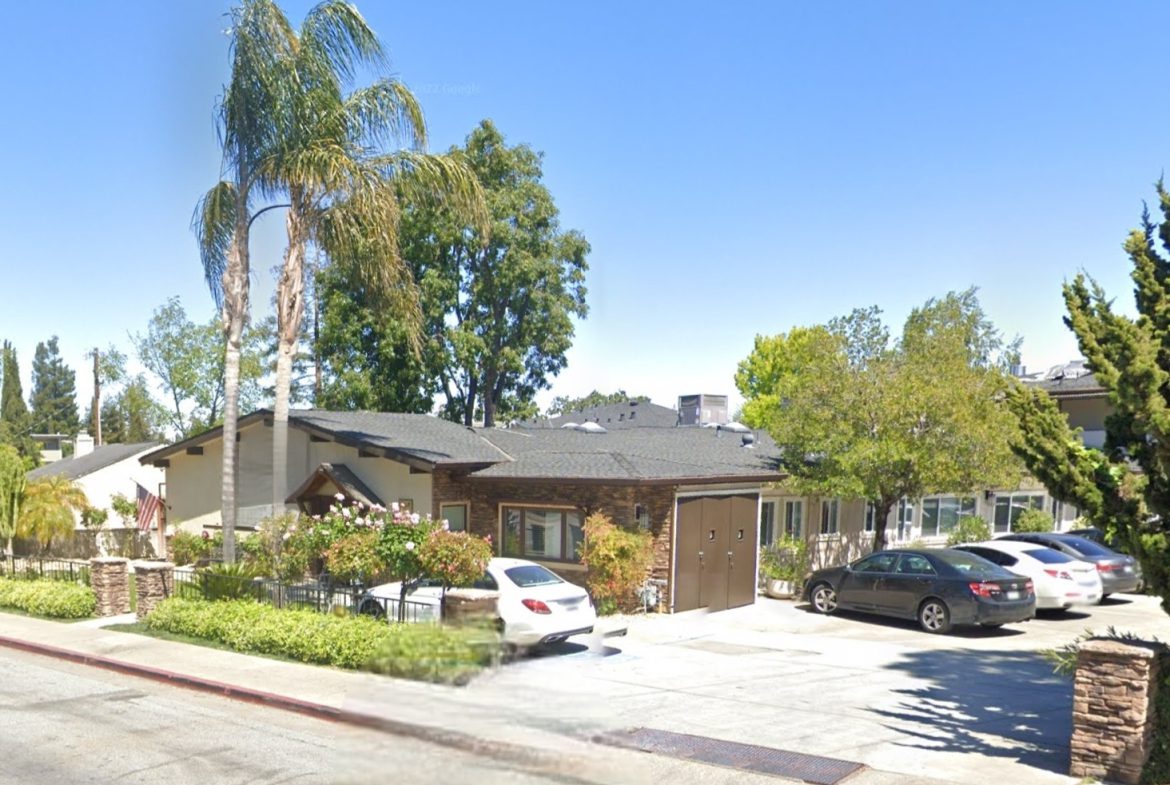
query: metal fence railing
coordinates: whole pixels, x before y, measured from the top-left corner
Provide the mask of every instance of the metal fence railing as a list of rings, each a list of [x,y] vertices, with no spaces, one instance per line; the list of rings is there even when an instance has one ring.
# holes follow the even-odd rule
[[[368,588],[359,585],[335,584],[326,579],[289,582],[273,579],[231,575],[203,569],[177,568],[174,572],[174,596],[210,600],[248,599],[283,609],[308,609],[323,613],[342,611],[353,614],[361,613],[398,620],[398,600],[383,600],[368,594]],[[405,622],[417,622],[438,620],[438,607],[432,603],[407,600],[404,606]]]
[[[0,577],[12,579],[31,580],[45,579],[77,583],[86,585],[90,584],[90,566],[88,561],[8,555],[0,555]]]

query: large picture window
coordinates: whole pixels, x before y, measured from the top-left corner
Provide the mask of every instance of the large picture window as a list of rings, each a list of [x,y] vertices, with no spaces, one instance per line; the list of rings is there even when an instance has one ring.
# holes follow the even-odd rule
[[[583,539],[582,518],[578,510],[547,508],[512,507],[505,506],[503,510],[503,533],[502,556],[551,561],[579,561],[578,550]]]
[[[975,515],[975,498],[965,497],[946,496],[922,499],[921,537],[936,537],[949,535],[956,528],[959,517],[971,516]]]
[[[1015,523],[1023,512],[1029,509],[1043,510],[1045,498],[1043,494],[1018,494],[1001,494],[996,497],[994,520],[994,533],[999,534],[1012,532]]]
[[[468,503],[442,503],[440,506],[440,519],[448,521],[450,531],[466,531],[468,518]]]

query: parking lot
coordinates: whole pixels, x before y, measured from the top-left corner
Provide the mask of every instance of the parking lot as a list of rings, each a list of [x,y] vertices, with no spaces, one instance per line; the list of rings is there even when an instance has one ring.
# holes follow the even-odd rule
[[[899,776],[896,781],[983,783],[996,780],[1020,784],[1074,782],[1066,776],[1071,715],[1071,683],[1055,676],[1039,651],[1065,644],[1087,628],[1102,632],[1109,627],[1170,641],[1170,620],[1153,597],[1120,595],[1088,610],[1042,615],[1033,621],[996,630],[962,629],[948,636],[925,635],[914,623],[852,614],[819,616],[803,605],[760,598],[755,605],[711,615],[696,613],[631,618],[628,637],[568,643],[548,655],[525,659],[478,680],[469,689],[486,700],[506,700],[530,721],[581,735],[622,727],[651,727],[856,761]]]

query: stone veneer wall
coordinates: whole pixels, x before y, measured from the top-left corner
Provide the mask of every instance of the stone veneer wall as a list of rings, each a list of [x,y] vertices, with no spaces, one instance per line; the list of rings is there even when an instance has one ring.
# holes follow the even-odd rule
[[[490,535],[498,550],[501,536],[499,510],[501,504],[545,504],[555,507],[577,507],[587,515],[600,511],[621,526],[636,527],[635,505],[645,505],[650,518],[650,529],[655,539],[655,551],[651,577],[669,582],[671,570],[671,544],[676,486],[670,485],[635,486],[629,485],[571,484],[562,481],[536,482],[469,480],[453,472],[434,472],[432,480],[433,494],[432,507],[437,517],[440,503],[469,502],[469,530],[480,536]],[[567,580],[583,584],[585,571],[567,563],[562,567],[552,562],[544,562]],[[668,606],[672,588],[666,584],[662,595],[664,603]]]
[[[129,613],[131,609],[130,605],[128,559],[115,557],[91,558],[91,586],[96,596],[96,613],[100,616],[111,616]]]
[[[139,620],[145,619],[154,609],[163,600],[173,595],[174,589],[174,564],[169,562],[137,562],[134,566],[136,577],[137,601],[136,615]]]
[[[1076,777],[1090,777],[1126,783],[1138,783],[1150,752],[1154,731],[1154,706],[1158,690],[1158,679],[1166,649],[1159,644],[1133,643],[1107,639],[1091,639],[1080,646],[1074,685],[1073,721],[1070,774]]]

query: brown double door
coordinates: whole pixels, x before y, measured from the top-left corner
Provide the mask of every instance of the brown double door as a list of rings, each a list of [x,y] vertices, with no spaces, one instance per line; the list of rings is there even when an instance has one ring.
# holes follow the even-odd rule
[[[677,501],[674,610],[679,611],[701,608],[716,611],[752,603],[755,595],[755,572],[758,498],[756,494],[683,498]]]

